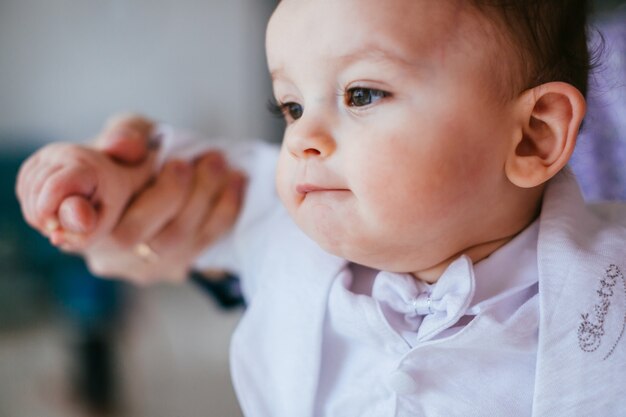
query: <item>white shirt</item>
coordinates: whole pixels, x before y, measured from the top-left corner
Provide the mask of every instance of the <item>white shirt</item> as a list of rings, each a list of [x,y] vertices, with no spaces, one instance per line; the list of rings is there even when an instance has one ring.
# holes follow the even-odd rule
[[[357,265],[350,265],[351,273],[343,274],[332,284],[324,333],[325,344],[323,352],[316,415],[333,416],[361,416],[422,415],[414,413],[415,405],[427,400],[421,397],[420,385],[410,373],[402,370],[403,360],[424,345],[436,340],[442,345],[461,331],[476,315],[488,310],[490,315],[504,322],[524,306],[537,310],[537,247],[538,225],[537,221],[507,244],[474,267],[466,256],[455,261],[455,267],[449,267],[437,283],[430,285],[418,282],[410,275],[376,271]],[[525,368],[501,366],[493,370],[487,384],[480,387],[485,391],[504,386],[517,385],[514,402],[509,409],[509,416],[530,415],[534,390],[534,359],[536,355],[537,332],[524,332],[525,344],[529,346],[524,355]],[[429,328],[427,333],[419,335],[433,314],[416,316],[414,306],[417,293],[432,294],[443,280],[473,282],[466,295],[468,299],[458,317],[438,319],[443,328]],[[449,391],[429,394],[428,409],[445,410],[451,401]],[[488,370],[493,359],[489,354],[490,349],[483,349],[483,355],[465,358]],[[477,381],[467,379],[458,382],[457,392],[465,386],[473,389]],[[451,367],[445,367],[436,372],[455,374],[456,370]],[[359,399],[365,390],[370,396],[367,402]],[[410,409],[402,410],[403,403],[412,403]],[[539,321],[535,319],[531,324],[537,330]],[[487,347],[492,341],[485,337],[483,342]],[[377,381],[377,386],[372,388],[372,381]],[[516,354],[510,360],[519,359]],[[425,354],[423,361],[430,360]]]

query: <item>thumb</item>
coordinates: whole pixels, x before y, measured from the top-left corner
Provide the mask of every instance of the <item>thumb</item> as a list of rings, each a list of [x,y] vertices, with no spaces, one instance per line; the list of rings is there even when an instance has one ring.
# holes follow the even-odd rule
[[[66,231],[79,234],[89,234],[94,230],[97,220],[97,210],[88,199],[82,196],[73,195],[66,198],[61,204],[58,211],[58,219],[62,228]]]
[[[150,149],[154,147],[151,138],[155,126],[149,121],[138,116],[126,116],[114,119],[110,121],[104,131],[95,141],[95,148],[104,152],[117,161],[124,164],[133,165],[143,162],[148,155]]]
[[[66,198],[61,204],[58,211],[58,221],[61,227],[53,231],[49,236],[50,240],[53,245],[64,247],[68,250],[78,251],[79,252],[86,248],[90,241],[98,219],[98,214],[96,209],[88,199],[82,196],[73,195]]]

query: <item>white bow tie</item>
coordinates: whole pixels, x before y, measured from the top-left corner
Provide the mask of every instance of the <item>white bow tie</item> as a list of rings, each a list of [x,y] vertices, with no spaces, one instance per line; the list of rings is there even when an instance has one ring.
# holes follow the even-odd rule
[[[474,296],[475,284],[472,262],[467,256],[463,255],[450,264],[438,281],[434,284],[430,285],[417,280],[412,275],[381,272],[375,279],[372,291],[372,297],[378,300],[383,311],[394,328],[400,327],[409,332],[417,332],[417,340],[421,341],[429,339],[456,323],[466,312]]]

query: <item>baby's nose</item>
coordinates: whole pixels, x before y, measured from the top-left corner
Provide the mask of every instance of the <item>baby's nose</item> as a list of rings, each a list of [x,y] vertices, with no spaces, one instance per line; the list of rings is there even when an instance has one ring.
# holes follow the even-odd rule
[[[299,131],[295,131],[286,138],[289,151],[297,158],[305,159],[313,157],[322,158],[327,158],[336,150],[336,143],[334,139],[329,133],[319,130],[308,130],[300,129]]]

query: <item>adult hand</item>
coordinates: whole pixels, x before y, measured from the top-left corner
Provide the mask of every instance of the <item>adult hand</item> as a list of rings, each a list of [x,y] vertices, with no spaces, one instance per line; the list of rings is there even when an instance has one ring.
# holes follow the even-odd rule
[[[150,184],[137,193],[110,234],[82,252],[90,269],[95,275],[124,279],[139,284],[145,284],[162,281],[177,282],[185,279],[193,261],[201,251],[212,244],[232,227],[240,211],[245,181],[243,174],[229,169],[223,155],[215,150],[200,156],[188,173],[190,187],[181,186],[181,177],[185,172],[179,161],[168,163]],[[120,162],[131,165],[141,164],[149,155],[151,147],[150,137],[153,127],[151,122],[139,116],[123,115],[111,119],[93,145]]]
[[[89,268],[95,275],[123,279],[139,284],[146,284],[163,281],[178,282],[185,279],[193,261],[203,249],[208,247],[232,227],[240,211],[245,178],[241,173],[229,170],[221,154],[217,152],[209,152],[200,158],[193,167],[191,188],[188,193],[176,186],[173,172],[166,166],[153,183],[139,193],[126,210],[112,233],[83,252]]]
[[[50,238],[51,242],[67,251],[82,254],[93,272],[97,275],[126,279],[139,283],[183,279],[196,255],[231,228],[239,212],[245,179],[241,173],[231,172],[219,152],[210,152],[202,156],[193,164],[180,161],[170,161],[155,178],[150,139],[153,127],[152,122],[139,116],[130,115],[113,118],[90,147],[70,144],[52,144],[39,151],[24,163],[19,174],[16,189],[26,219],[31,225]]]

